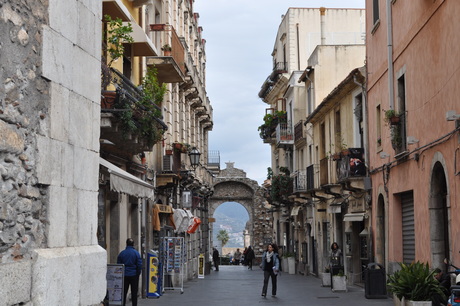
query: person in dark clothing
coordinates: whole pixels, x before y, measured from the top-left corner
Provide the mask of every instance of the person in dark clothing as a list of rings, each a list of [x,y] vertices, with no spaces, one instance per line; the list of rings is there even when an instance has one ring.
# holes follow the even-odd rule
[[[132,305],[137,306],[137,302],[139,281],[139,277],[141,273],[142,269],[142,259],[138,251],[134,249],[134,241],[131,237],[126,240],[126,249],[121,252],[118,256],[117,261],[118,264],[124,264],[125,269],[124,280],[124,296],[123,305],[126,305],[126,301],[129,285],[131,288]]]
[[[215,268],[215,271],[219,271],[219,268],[220,258],[218,250],[214,247],[213,250],[213,254],[212,256]]]
[[[255,258],[255,254],[251,246],[249,246],[246,254],[245,259],[247,259],[248,269],[252,270],[253,259]]]
[[[442,269],[437,268],[434,275],[435,277],[438,281],[443,290],[444,294],[448,297],[450,293],[451,281],[450,275],[449,274],[442,271],[440,270]],[[432,305],[435,306],[447,305],[447,298],[444,299],[443,297],[439,295],[435,295],[432,301]]]
[[[264,272],[264,280],[262,292],[262,296],[264,297],[266,296],[269,279],[271,276],[272,282],[272,296],[276,296],[277,286],[277,276],[279,269],[280,264],[278,254],[278,247],[274,244],[269,244],[265,252],[263,253],[261,267]]]

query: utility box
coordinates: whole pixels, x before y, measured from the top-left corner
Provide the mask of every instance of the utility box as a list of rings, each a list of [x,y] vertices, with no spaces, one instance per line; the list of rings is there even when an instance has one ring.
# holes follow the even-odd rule
[[[365,297],[368,299],[387,299],[386,279],[386,275],[385,270],[383,266],[377,263],[369,263],[364,271],[365,275]]]

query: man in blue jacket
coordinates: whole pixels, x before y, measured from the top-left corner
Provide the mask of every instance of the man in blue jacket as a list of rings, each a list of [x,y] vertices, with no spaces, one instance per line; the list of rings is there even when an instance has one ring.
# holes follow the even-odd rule
[[[128,291],[128,287],[131,286],[132,305],[137,306],[137,300],[139,281],[139,276],[142,270],[142,260],[140,255],[138,251],[134,249],[134,241],[132,238],[128,238],[126,242],[126,249],[121,252],[118,256],[117,261],[118,264],[124,264],[125,268],[124,283],[124,295],[123,306],[126,304],[127,293]]]

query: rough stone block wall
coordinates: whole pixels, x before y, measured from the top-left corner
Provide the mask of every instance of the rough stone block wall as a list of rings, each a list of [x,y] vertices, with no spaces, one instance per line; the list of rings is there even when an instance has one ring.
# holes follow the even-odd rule
[[[100,49],[102,2],[91,0],[3,0],[0,4],[0,282],[0,306],[17,304],[36,305],[97,305],[105,295],[106,252],[98,246],[96,237],[100,116]]]

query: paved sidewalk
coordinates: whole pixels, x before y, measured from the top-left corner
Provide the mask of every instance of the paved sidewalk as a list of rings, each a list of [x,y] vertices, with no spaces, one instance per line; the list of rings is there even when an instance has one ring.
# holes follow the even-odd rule
[[[311,306],[322,305],[333,305],[348,306],[363,305],[388,306],[393,305],[393,299],[366,299],[364,295],[364,288],[353,286],[348,287],[348,292],[332,292],[330,288],[321,286],[320,279],[312,276],[294,275],[283,273],[278,277],[278,290],[276,298],[271,296],[271,283],[269,283],[268,294],[265,298],[261,296],[263,281],[263,272],[255,266],[253,271],[243,266],[220,266],[219,272],[213,271],[203,279],[196,279],[185,282],[183,295],[179,290],[166,290],[162,296],[156,299],[139,299],[138,306],[157,305],[201,305],[236,306],[261,304],[291,305],[307,305]]]

